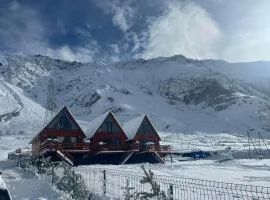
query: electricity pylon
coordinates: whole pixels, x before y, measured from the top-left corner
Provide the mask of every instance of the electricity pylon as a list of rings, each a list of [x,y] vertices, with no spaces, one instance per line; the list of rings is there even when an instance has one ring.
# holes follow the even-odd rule
[[[54,83],[52,79],[50,79],[48,80],[47,95],[46,105],[44,121],[43,127],[45,127],[49,122],[52,119],[54,111],[56,106],[53,100],[55,85],[54,87]]]

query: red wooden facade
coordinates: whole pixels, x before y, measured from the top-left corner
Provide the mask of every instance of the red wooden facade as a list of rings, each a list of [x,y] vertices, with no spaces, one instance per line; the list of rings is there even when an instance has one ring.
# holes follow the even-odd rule
[[[98,117],[91,122],[85,132],[80,127],[68,109],[65,107],[58,112],[58,113],[33,139],[31,142],[32,146],[32,154],[35,156],[39,156],[49,151],[60,151],[68,157],[72,154],[74,157],[76,152],[77,153],[92,155],[100,153],[119,152],[168,152],[171,148],[168,146],[163,146],[159,144],[161,139],[149,119],[145,114],[126,123],[123,128],[118,122],[113,113],[109,111]]]
[[[128,137],[128,142],[127,142],[131,148],[136,146],[137,147],[139,151],[165,151],[169,150],[168,146],[163,146],[159,143],[161,139],[158,134],[147,115],[142,115],[129,121],[124,124],[123,128],[125,132]]]
[[[58,113],[38,134],[34,137],[30,143],[32,144],[32,154],[35,155],[39,155],[42,150],[46,150],[50,145],[55,144],[61,144],[63,147],[70,148],[74,147],[79,143],[83,144],[83,139],[86,137],[84,133],[70,112],[67,108],[68,107],[63,107]]]
[[[105,113],[101,116],[93,120],[86,131],[87,139],[91,140],[90,141],[90,146],[101,150],[126,150],[126,143],[127,137],[124,132],[121,126],[111,111]]]

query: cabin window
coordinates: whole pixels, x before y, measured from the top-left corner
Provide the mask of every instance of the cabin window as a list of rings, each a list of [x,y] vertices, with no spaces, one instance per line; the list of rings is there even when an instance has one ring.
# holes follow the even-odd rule
[[[71,143],[72,141],[70,136],[65,136],[63,142],[64,143]]]
[[[57,137],[57,138],[59,142],[63,142],[64,141],[64,137],[61,136]]]
[[[109,117],[107,117],[102,124],[99,129],[99,132],[115,133],[121,132],[120,131],[120,129],[118,125]]]
[[[143,122],[140,127],[138,131],[138,133],[143,134],[150,134],[154,132],[154,131],[149,123],[145,122]]]
[[[59,116],[55,118],[49,126],[48,128],[59,129],[73,130],[76,129],[76,126],[72,120],[68,118],[67,114],[65,112],[61,112]]]
[[[74,143],[76,142],[76,137],[71,137],[71,142]]]
[[[65,143],[72,143],[76,142],[76,137],[66,136],[64,136],[62,142]]]

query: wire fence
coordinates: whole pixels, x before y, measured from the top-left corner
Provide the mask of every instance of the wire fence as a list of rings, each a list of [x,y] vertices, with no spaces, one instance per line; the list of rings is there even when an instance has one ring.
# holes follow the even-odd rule
[[[171,200],[229,200],[233,199],[242,200],[270,200],[270,187],[266,187],[240,184],[228,183],[187,178],[158,175],[153,174],[153,181],[159,186],[160,190],[164,192],[166,199]],[[148,194],[152,192],[152,186],[150,183],[141,181],[146,177],[143,171],[139,172],[122,170],[116,170],[97,168],[86,169],[74,168],[75,173],[80,174],[82,177],[90,193],[110,199],[123,199],[127,200],[132,199],[138,199],[138,194]],[[146,199],[161,199],[155,196]]]

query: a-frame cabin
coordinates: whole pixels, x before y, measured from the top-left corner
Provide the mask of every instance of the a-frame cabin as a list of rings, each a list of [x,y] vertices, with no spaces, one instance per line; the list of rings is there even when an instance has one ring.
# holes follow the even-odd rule
[[[88,127],[85,132],[88,140],[89,139],[90,140],[90,144],[91,148],[97,150],[95,151],[109,150],[113,151],[114,150],[125,150],[125,145],[127,138],[121,126],[114,115],[111,111],[107,111],[107,112],[93,120],[88,126]]]
[[[159,150],[160,146],[159,142],[161,139],[158,134],[156,130],[147,116],[148,115],[141,115],[125,123],[123,127],[124,131],[126,134],[128,138],[128,143],[130,146],[134,146],[137,144],[139,148],[139,151],[147,151],[152,149],[155,150]]]
[[[121,164],[127,156],[126,142],[127,138],[121,126],[112,112],[109,111],[93,120],[88,126],[85,132],[87,137],[87,140],[90,141],[89,145],[91,150],[88,155],[84,160],[84,164]]]
[[[123,128],[128,138],[127,144],[132,153],[129,159],[127,159],[125,163],[138,163],[142,162],[159,163],[165,163],[162,157],[166,155],[165,152],[169,152],[170,148],[169,146],[161,145],[160,144],[161,139],[151,122],[147,115],[141,115],[129,121],[124,124]],[[134,151],[137,147],[138,151]]]
[[[35,156],[39,156],[51,150],[64,152],[66,150],[73,150],[82,149],[83,141],[86,136],[66,106],[61,109],[43,129],[31,140],[30,144],[32,144],[32,154]]]

